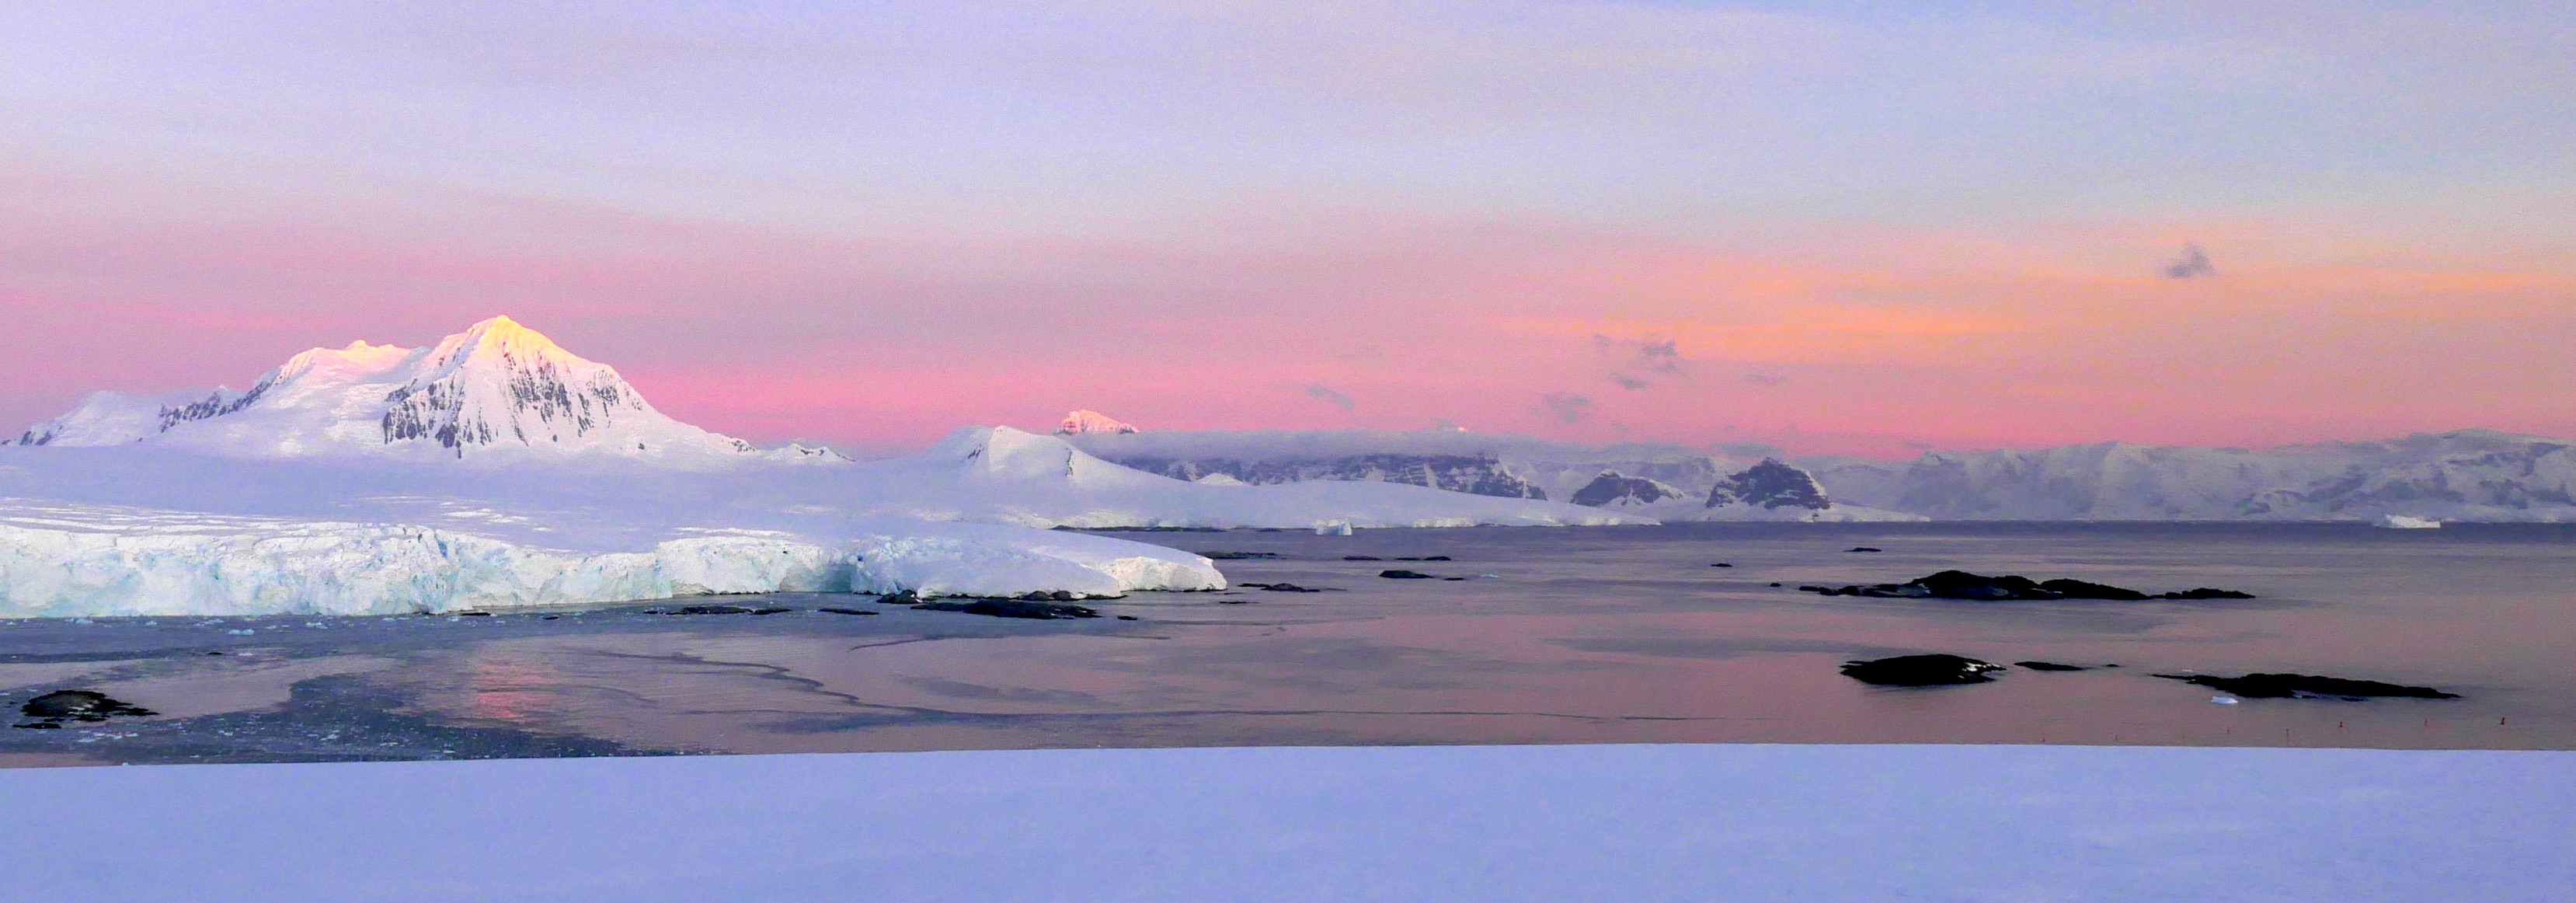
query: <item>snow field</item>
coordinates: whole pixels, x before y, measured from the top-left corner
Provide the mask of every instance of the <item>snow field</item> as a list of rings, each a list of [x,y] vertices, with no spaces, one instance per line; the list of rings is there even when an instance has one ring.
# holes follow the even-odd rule
[[[0,827],[0,865],[29,899],[88,900],[959,901],[2061,901],[2136,903],[2231,901],[2562,901],[2576,870],[2576,753],[2118,747],[1670,745],[1610,746],[1063,750],[0,770],[0,792],[16,813]]]

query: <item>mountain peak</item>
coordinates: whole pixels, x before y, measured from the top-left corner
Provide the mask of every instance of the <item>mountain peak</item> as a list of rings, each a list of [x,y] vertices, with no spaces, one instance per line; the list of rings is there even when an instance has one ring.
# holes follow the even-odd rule
[[[442,367],[489,353],[521,361],[540,361],[552,359],[589,366],[600,366],[570,353],[545,335],[522,324],[503,314],[475,323],[463,332],[446,337],[431,352],[432,367]]]
[[[753,450],[748,444],[673,420],[653,409],[612,367],[581,358],[507,316],[495,316],[422,350],[355,342],[344,348],[319,348],[300,353],[241,394],[219,388],[172,399],[99,396],[65,416],[28,430],[19,444],[117,444],[148,440],[184,447],[252,457],[290,457],[360,451],[459,458],[494,453],[596,453],[666,460],[728,459]]]
[[[1095,411],[1087,410],[1070,411],[1053,432],[1060,435],[1099,434],[1135,434],[1141,432],[1138,428]]]

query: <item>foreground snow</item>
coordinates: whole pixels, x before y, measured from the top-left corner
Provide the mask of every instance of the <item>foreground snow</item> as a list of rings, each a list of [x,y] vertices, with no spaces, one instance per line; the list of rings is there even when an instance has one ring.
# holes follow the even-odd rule
[[[2576,879],[2576,753],[2272,749],[1750,745],[1109,750],[0,770],[15,815],[0,827],[0,865],[24,893],[50,900],[743,900],[1617,900],[2556,901]]]

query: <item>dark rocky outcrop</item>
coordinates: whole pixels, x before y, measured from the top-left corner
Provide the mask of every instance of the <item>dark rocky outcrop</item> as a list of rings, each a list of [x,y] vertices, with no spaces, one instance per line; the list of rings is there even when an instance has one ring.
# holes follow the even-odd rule
[[[1719,481],[1711,490],[1705,507],[1741,504],[1771,509],[1790,507],[1821,510],[1830,507],[1830,502],[1811,475],[1774,458],[1765,458],[1761,462]]]
[[[938,601],[924,602],[911,606],[917,610],[956,612],[996,617],[1027,619],[1075,619],[1100,617],[1099,612],[1088,607],[1050,601],[1039,601],[1027,599],[979,598],[966,601]]]
[[[1389,579],[1438,579],[1436,575],[1427,574],[1409,570],[1397,569],[1383,570],[1378,576]]]
[[[2375,681],[2286,673],[2253,673],[2234,678],[2206,675],[2160,674],[2154,676],[2211,688],[2245,698],[2324,698],[2356,701],[2373,697],[2392,697],[2434,699],[2456,699],[2458,695],[2427,687],[2400,685]]]
[[[1918,654],[1870,660],[1858,660],[1845,663],[1840,670],[1845,675],[1872,685],[1916,687],[1956,685],[1990,682],[1989,673],[2005,669],[2001,666],[1979,660],[1948,654]]]
[[[2254,595],[2245,592],[2203,587],[2189,590],[2159,594],[2152,598],[2178,600],[2241,599],[2254,599]]]
[[[2091,670],[2088,666],[2073,665],[2042,661],[2017,661],[2012,664],[2016,667],[2036,671],[2059,672],[2065,672]]]
[[[118,717],[149,717],[158,713],[117,700],[102,693],[86,690],[57,690],[34,697],[21,706],[21,713],[31,720],[19,723],[16,727],[36,729],[56,729],[66,722],[95,723]]]
[[[1346,555],[1341,559],[1345,561],[1380,561],[1385,559],[1378,556],[1358,555]]]
[[[817,608],[819,612],[847,615],[866,616],[873,616],[881,613],[874,611],[839,607],[827,607]]]
[[[2204,588],[2153,595],[2132,589],[2072,579],[2033,580],[2017,575],[1988,576],[1955,570],[1947,570],[1900,584],[1851,585],[1839,587],[1808,585],[1798,589],[1830,596],[1859,596],[1877,598],[1934,598],[1981,601],[2040,601],[2065,599],[2126,601],[2224,599],[2252,599],[2253,595],[2236,591]]]
[[[1683,497],[1680,489],[1653,479],[1626,476],[1616,471],[1604,471],[1574,493],[1569,500],[1574,504],[1593,507],[1644,505],[1675,498]]]
[[[693,605],[667,609],[649,609],[644,613],[666,615],[714,615],[737,614],[766,615],[789,612],[794,609],[779,607],[750,607],[730,605]]]
[[[1275,560],[1284,558],[1283,554],[1270,552],[1216,551],[1198,553],[1203,557],[1213,560]]]

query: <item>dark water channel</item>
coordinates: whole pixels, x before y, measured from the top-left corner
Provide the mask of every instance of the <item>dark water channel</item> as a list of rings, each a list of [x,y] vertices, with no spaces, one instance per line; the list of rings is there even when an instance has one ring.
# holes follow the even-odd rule
[[[1131,534],[1193,551],[1276,555],[1220,562],[1235,582],[1286,582],[1333,591],[1141,595],[1096,606],[1113,618],[1029,622],[870,604],[865,597],[780,595],[690,601],[793,608],[778,614],[657,615],[643,604],[472,617],[141,619],[0,622],[0,701],[9,711],[51,689],[93,689],[155,713],[44,729],[0,727],[0,765],[325,760],[1119,746],[1640,742],[1908,742],[2576,749],[2576,528],[2510,525],[2399,532],[2340,525],[1983,525],[1929,524],[1363,531],[1347,538],[1276,532]],[[1897,582],[1948,568],[2091,580],[2155,592],[2209,586],[2253,591],[2257,600],[1980,602],[1814,596],[1796,585]],[[2152,676],[2189,669],[2206,674],[2287,671],[2439,687],[2458,700],[2252,699],[2217,705],[2210,690]],[[1916,689],[1869,687],[1837,673],[1841,661],[1918,652],[2121,667],[2059,672],[2012,668],[1985,685]],[[1390,567],[1470,580],[1383,580]],[[820,612],[821,605],[879,611],[872,616]]]

